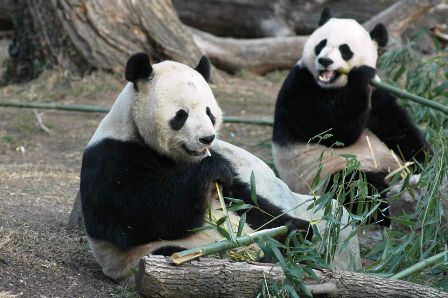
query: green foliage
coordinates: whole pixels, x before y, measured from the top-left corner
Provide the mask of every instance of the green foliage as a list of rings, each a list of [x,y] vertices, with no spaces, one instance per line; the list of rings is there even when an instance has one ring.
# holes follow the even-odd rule
[[[294,231],[288,235],[284,244],[283,244],[271,238],[256,242],[263,251],[264,255],[269,257],[282,268],[286,279],[281,283],[264,284],[259,297],[299,297],[299,293],[309,297],[313,297],[308,288],[301,282],[305,279],[311,278],[318,281],[318,276],[314,273],[312,269],[316,269],[329,268],[327,264],[321,257],[319,253],[315,250],[313,243],[303,238],[302,234]]]
[[[447,249],[448,233],[448,228],[442,220],[443,213],[448,211],[443,209],[442,199],[448,199],[442,189],[448,185],[448,117],[434,110],[412,102],[403,100],[401,104],[410,112],[412,118],[419,124],[430,144],[433,154],[431,158],[424,164],[419,166],[421,170],[421,178],[417,186],[421,190],[421,194],[415,194],[418,202],[414,214],[404,214],[394,220],[406,228],[404,229],[393,229],[384,231],[384,241],[379,243],[367,256],[372,258],[376,261],[366,268],[366,271],[390,275],[406,268],[421,260],[437,254]],[[379,69],[385,76],[387,82],[406,89],[410,92],[439,102],[448,106],[448,52],[445,50],[428,57],[420,56],[412,50],[413,42],[405,47],[384,54],[379,62]],[[437,287],[448,289],[448,279],[446,278],[448,263],[446,262],[410,276],[408,280],[419,282],[429,282]],[[413,192],[411,187],[406,183],[402,186],[402,194],[406,191]]]

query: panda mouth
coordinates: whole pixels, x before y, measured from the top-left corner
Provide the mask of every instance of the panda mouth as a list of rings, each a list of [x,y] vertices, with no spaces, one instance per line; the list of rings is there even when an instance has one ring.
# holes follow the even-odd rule
[[[207,154],[207,147],[206,147],[199,149],[192,149],[188,148],[186,144],[182,144],[182,148],[190,155],[195,156],[202,156],[206,154]]]
[[[328,84],[334,82],[340,75],[339,71],[333,70],[324,69],[319,71],[319,77],[318,75],[319,82],[326,84]]]

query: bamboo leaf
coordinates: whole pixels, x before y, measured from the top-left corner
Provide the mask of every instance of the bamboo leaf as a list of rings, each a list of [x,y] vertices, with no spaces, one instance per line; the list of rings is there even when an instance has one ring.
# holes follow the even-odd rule
[[[253,171],[251,173],[250,180],[251,194],[251,198],[255,205],[256,203],[257,205],[257,197],[256,186],[255,175]]]
[[[238,228],[237,235],[235,236],[240,237],[243,231],[244,226],[246,223],[246,213],[242,213],[244,214],[240,217]]]

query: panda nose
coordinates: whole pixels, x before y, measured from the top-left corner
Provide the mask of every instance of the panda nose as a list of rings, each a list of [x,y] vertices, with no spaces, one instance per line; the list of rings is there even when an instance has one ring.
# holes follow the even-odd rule
[[[319,58],[318,61],[322,66],[327,67],[332,64],[333,64],[333,60],[332,60],[328,58]]]
[[[209,145],[212,143],[215,138],[215,135],[212,135],[208,136],[199,138],[199,140],[202,144]]]

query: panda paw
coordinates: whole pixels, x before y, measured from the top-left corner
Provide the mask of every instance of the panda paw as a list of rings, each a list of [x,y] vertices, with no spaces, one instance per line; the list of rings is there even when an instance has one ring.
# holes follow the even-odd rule
[[[215,182],[216,181],[221,183],[222,187],[226,188],[232,185],[234,175],[232,167],[229,163],[225,161],[220,159],[216,159],[212,157],[208,157],[203,160],[207,177],[207,181]]]
[[[285,225],[288,229],[288,234],[293,231],[299,231],[305,239],[311,241],[311,240],[313,236],[313,230],[309,222],[304,220],[298,219],[293,219],[288,221]]]
[[[375,77],[376,73],[376,69],[369,66],[363,65],[361,66],[355,67],[351,69],[348,75],[348,81],[351,83],[355,82],[356,83],[368,84],[370,80],[371,80]]]

